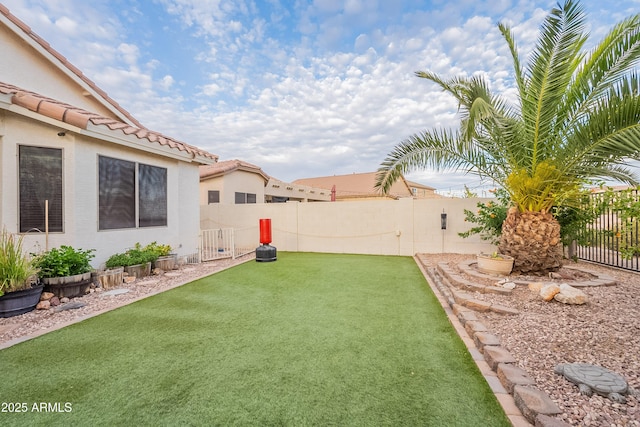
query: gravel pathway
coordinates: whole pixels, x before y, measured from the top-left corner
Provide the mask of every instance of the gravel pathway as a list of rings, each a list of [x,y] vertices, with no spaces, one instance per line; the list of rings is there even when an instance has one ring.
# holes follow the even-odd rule
[[[555,301],[545,302],[525,285],[518,285],[511,295],[506,296],[475,293],[474,298],[515,308],[520,311],[520,315],[502,315],[488,312],[476,314],[489,330],[500,338],[501,343],[518,361],[518,366],[525,370],[536,381],[538,388],[547,393],[563,412],[557,417],[569,424],[579,426],[627,426],[640,427],[640,274],[605,267],[585,262],[575,263],[567,261],[566,266],[576,267],[583,271],[609,275],[617,280],[619,285],[579,288],[589,296],[586,305],[566,305]],[[625,405],[595,394],[590,397],[581,395],[577,387],[553,371],[556,364],[574,362],[588,363],[602,366],[623,376],[635,391],[635,395],[628,396]],[[475,258],[469,255],[441,254],[425,256],[432,265],[445,261],[455,269],[460,261]],[[523,279],[539,282],[552,281],[545,277],[528,277]],[[467,276],[469,280],[479,280]],[[572,281],[563,280],[570,285]]]

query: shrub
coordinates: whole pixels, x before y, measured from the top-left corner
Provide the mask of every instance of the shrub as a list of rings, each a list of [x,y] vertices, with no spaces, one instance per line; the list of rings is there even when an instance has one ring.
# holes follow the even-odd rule
[[[170,254],[172,249],[170,245],[167,244],[163,245],[159,244],[155,241],[150,243],[143,248],[143,250],[154,254],[157,255],[156,258],[163,256],[166,256]]]
[[[7,292],[15,291],[28,288],[31,283],[30,279],[36,276],[38,269],[34,264],[32,259],[23,253],[22,249],[23,237],[21,236],[17,238],[14,235],[3,228],[0,238],[0,296]]]
[[[134,248],[130,249],[123,253],[118,253],[113,255],[107,260],[105,264],[107,268],[124,267],[141,264],[144,264],[148,262],[154,262],[158,257],[157,253],[141,247],[140,243],[136,243]]]
[[[40,269],[39,277],[44,278],[72,276],[89,272],[93,269],[89,262],[94,258],[94,249],[85,250],[81,249],[74,249],[73,247],[63,245],[58,248],[54,248],[40,255],[37,255],[34,260],[35,264]]]
[[[461,237],[466,238],[474,234],[479,234],[481,239],[490,241],[493,245],[499,242],[502,230],[502,225],[506,217],[509,204],[509,197],[507,192],[503,189],[495,190],[496,200],[485,203],[479,202],[477,205],[478,209],[477,213],[466,209],[464,210],[466,222],[474,223],[478,225],[465,232],[458,233]]]

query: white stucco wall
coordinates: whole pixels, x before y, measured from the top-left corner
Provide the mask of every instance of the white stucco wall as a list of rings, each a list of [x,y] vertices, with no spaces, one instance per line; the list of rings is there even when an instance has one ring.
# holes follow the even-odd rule
[[[152,241],[171,245],[180,256],[197,252],[199,225],[199,198],[198,193],[199,173],[197,165],[101,141],[67,131],[64,137],[57,136],[59,128],[10,113],[4,112],[4,127],[0,127],[0,159],[2,171],[2,180],[0,184],[2,199],[0,218],[9,231],[18,232],[18,186],[17,145],[22,144],[63,149],[64,233],[50,233],[48,248],[68,245],[85,249],[96,249],[96,257],[92,265],[98,269],[112,253],[121,252],[139,242],[144,245]],[[100,155],[167,168],[168,225],[164,227],[151,227],[117,230],[98,230],[98,159]],[[26,250],[45,249],[45,236],[41,234],[27,234],[24,243]]]

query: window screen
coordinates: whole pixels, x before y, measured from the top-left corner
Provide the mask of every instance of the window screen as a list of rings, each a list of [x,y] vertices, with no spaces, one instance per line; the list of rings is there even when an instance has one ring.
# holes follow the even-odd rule
[[[63,232],[63,220],[62,149],[27,146],[19,146],[19,212],[20,232],[27,232],[33,229],[45,230],[45,201],[49,200],[49,231],[56,232]]]
[[[124,228],[133,228],[136,226],[135,197],[135,163],[131,162],[102,156],[99,156],[99,229],[102,230]]]
[[[162,226],[167,226],[167,169],[143,164],[139,164],[139,227]]]
[[[246,203],[256,203],[256,194],[251,193],[247,193],[246,196]]]
[[[219,195],[219,190],[212,190],[208,191],[208,204],[217,203],[221,202],[220,201],[219,199],[220,193]]]
[[[235,192],[235,204],[245,204],[246,202],[246,193],[239,192]]]

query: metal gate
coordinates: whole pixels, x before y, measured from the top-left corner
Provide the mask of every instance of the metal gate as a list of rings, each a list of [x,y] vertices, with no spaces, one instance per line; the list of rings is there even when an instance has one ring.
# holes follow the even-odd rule
[[[200,235],[200,245],[199,254],[200,262],[208,261],[225,258],[235,258],[254,251],[258,242],[254,243],[256,233],[253,227],[245,229],[240,229],[226,228],[201,230]]]
[[[224,258],[235,258],[234,230],[230,227],[225,229],[219,229],[201,230],[200,241],[200,261],[207,261]]]

